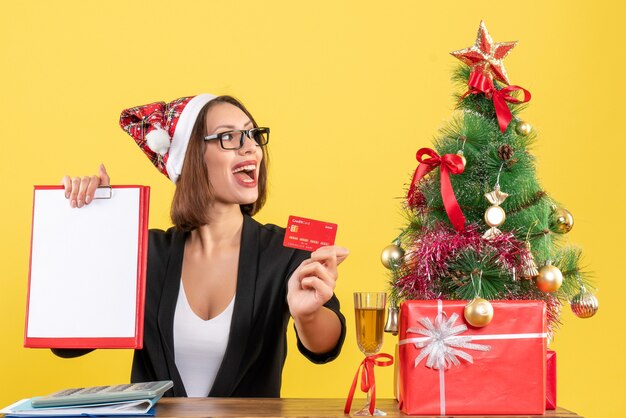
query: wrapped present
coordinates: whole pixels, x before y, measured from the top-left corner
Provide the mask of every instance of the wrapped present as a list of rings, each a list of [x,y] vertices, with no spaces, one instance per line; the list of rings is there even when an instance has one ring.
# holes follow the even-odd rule
[[[395,345],[394,368],[394,375],[393,380],[394,378],[393,384],[394,382],[393,388],[394,398],[398,401],[400,400],[399,393],[399,372],[398,368],[399,360],[398,362],[399,356],[399,345],[397,344]]]
[[[556,353],[551,350],[547,350],[546,367],[546,410],[555,410],[557,406],[556,399]]]
[[[493,320],[485,327],[475,328],[466,324],[463,314],[467,301],[451,301],[430,300],[426,301],[406,301],[401,305],[399,344],[399,407],[405,414],[424,415],[467,414],[472,415],[497,414],[543,414],[546,403],[546,331],[545,304],[541,301],[492,301],[494,312]]]

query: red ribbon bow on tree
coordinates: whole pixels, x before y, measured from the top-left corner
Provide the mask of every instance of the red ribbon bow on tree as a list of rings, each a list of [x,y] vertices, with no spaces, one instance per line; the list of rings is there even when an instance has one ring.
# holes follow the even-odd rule
[[[393,357],[389,354],[381,353],[372,356],[368,356],[361,362],[353,380],[344,409],[344,414],[349,414],[357,383],[360,370],[361,372],[361,391],[367,393],[371,388],[371,394],[369,408],[370,415],[374,415],[376,390],[375,386],[374,365],[383,367],[393,365]],[[386,361],[380,361],[381,358],[386,359]]]
[[[440,168],[440,176],[441,192],[442,198],[446,212],[452,224],[457,231],[463,231],[465,224],[465,218],[456,199],[450,180],[450,174],[461,174],[465,170],[461,156],[454,154],[446,154],[440,157],[434,150],[427,148],[422,148],[417,151],[416,160],[420,163],[416,169],[409,190],[407,200],[411,201],[415,192],[415,187],[416,183],[432,170],[439,166]],[[422,158],[427,155],[430,158]]]
[[[470,94],[477,94],[484,93],[487,98],[493,101],[496,114],[501,132],[504,133],[512,118],[511,112],[506,102],[518,104],[528,102],[531,98],[530,92],[519,86],[507,86],[499,90],[496,89],[492,80],[479,71],[473,71],[470,75],[468,83],[470,90],[461,97],[461,100]],[[520,100],[508,94],[514,91],[523,91],[524,95],[524,99]]]

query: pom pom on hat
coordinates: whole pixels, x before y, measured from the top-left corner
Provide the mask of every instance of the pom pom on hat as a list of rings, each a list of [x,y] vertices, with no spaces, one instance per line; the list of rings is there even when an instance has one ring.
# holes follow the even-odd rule
[[[167,131],[160,127],[157,127],[144,136],[147,144],[147,145],[151,150],[160,155],[163,156],[167,153],[170,147],[171,139],[170,135]]]

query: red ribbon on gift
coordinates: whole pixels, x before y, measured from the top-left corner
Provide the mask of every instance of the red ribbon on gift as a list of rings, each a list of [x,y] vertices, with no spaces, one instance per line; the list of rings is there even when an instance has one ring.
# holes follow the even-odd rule
[[[456,199],[450,180],[450,174],[459,174],[463,173],[464,169],[463,161],[461,156],[456,154],[447,154],[440,156],[433,150],[429,148],[420,148],[416,154],[416,159],[420,163],[416,169],[409,190],[407,200],[410,202],[415,192],[415,184],[428,173],[437,167],[440,167],[440,178],[442,198],[446,212],[452,224],[457,231],[464,231],[465,218]],[[426,156],[430,158],[423,158]]]
[[[530,92],[519,86],[507,86],[499,90],[496,89],[492,80],[479,71],[473,71],[470,75],[468,82],[470,90],[463,95],[460,100],[464,99],[468,94],[478,94],[483,93],[489,99],[493,101],[496,114],[501,132],[504,133],[512,118],[511,112],[506,102],[517,104],[528,102],[531,98]],[[512,91],[523,91],[524,95],[524,99],[520,100],[510,95]]]
[[[368,356],[362,361],[358,368],[354,378],[345,404],[344,413],[349,415],[352,402],[354,396],[359,375],[359,371],[361,371],[361,391],[366,393],[371,389],[369,409],[370,414],[373,415],[375,407],[375,398],[376,394],[375,385],[374,367],[375,365],[383,367],[393,365],[393,358],[390,354],[380,353],[379,354]],[[378,359],[387,359],[382,361]]]

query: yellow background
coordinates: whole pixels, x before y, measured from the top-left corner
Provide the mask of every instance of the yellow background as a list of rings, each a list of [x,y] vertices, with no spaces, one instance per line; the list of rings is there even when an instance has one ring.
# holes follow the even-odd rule
[[[22,349],[33,184],[57,184],[64,174],[95,174],[99,162],[105,162],[115,184],[141,183],[152,186],[150,226],[166,228],[173,185],[155,171],[133,142],[116,124],[121,108],[203,92],[235,95],[243,100],[261,124],[271,126],[271,194],[267,206],[256,219],[284,225],[290,213],[339,223],[338,242],[350,248],[352,254],[342,267],[336,293],[344,305],[349,331],[341,358],[331,364],[315,367],[296,353],[292,338],[284,376],[283,397],[345,397],[361,356],[355,344],[351,294],[358,290],[386,290],[387,272],[379,261],[380,250],[393,239],[404,222],[400,212],[400,199],[416,165],[415,150],[430,144],[438,128],[451,116],[454,105],[450,75],[457,62],[447,52],[473,45],[479,21],[483,18],[495,41],[520,40],[505,62],[512,83],[524,86],[534,94],[529,108],[521,115],[541,133],[535,149],[539,175],[546,190],[575,214],[576,226],[567,239],[584,247],[585,262],[595,274],[601,308],[593,319],[579,320],[565,306],[562,326],[552,346],[558,353],[558,403],[587,417],[626,417],[623,309],[626,291],[623,262],[624,212],[624,144],[622,108],[625,90],[625,7],[621,2],[587,1],[472,2],[403,0],[383,2],[345,1],[296,2],[248,1],[113,1],[40,1],[6,2],[0,10],[0,171],[2,204],[0,256],[2,260],[0,303],[0,404],[70,386],[124,382],[129,376],[131,351],[100,351],[75,360],[58,359],[47,350]],[[379,396],[392,397],[392,367],[376,369]],[[383,351],[393,352],[394,338],[387,334]],[[67,255],[67,268],[72,269],[72,254]]]

